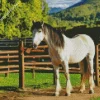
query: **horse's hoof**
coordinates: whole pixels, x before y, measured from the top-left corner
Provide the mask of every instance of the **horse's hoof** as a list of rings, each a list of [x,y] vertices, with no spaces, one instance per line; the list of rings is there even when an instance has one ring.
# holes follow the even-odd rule
[[[55,96],[59,96],[59,93],[55,93]]]
[[[65,96],[70,96],[70,93],[66,93]]]
[[[95,92],[93,90],[89,90],[89,94],[93,94]]]
[[[84,92],[80,90],[79,93],[83,93]]]
[[[83,90],[79,90],[79,93],[83,93],[85,91]]]
[[[55,93],[53,93],[52,96],[55,96]]]

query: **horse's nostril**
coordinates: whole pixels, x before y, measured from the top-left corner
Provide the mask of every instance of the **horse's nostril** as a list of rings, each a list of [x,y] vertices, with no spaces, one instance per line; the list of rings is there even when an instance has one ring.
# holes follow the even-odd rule
[[[33,44],[33,48],[36,49],[37,47],[37,45],[35,44]]]

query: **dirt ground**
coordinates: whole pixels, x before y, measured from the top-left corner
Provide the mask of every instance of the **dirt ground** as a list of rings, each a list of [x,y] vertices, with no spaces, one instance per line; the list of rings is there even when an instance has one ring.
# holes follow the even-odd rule
[[[83,92],[85,93],[80,93],[78,92],[79,88],[74,88],[72,93],[71,96],[67,97],[69,96],[65,96],[65,89],[62,89],[61,94],[60,92],[60,96],[56,97],[55,95],[54,97],[54,91],[56,90],[52,89],[47,89],[49,90],[45,89],[41,90],[43,89],[39,90],[39,89],[32,90],[34,89],[28,89],[24,91],[9,91],[1,93],[0,94],[0,100],[90,100],[90,98],[100,97],[100,87],[95,87],[95,92],[94,94],[90,94],[88,93],[89,89],[87,87],[86,91]]]

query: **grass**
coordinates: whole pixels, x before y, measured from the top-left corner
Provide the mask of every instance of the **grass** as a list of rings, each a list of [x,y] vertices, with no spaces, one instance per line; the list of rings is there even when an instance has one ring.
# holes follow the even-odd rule
[[[28,72],[25,72],[25,87],[35,89],[50,89],[54,88],[53,81],[53,73],[43,73],[37,72],[36,71],[35,76],[34,80],[32,77],[32,73]],[[7,91],[16,91],[18,89],[19,83],[19,74],[17,73],[11,73],[10,72],[9,77],[5,77],[5,76],[4,74],[0,74],[0,94],[5,93]],[[74,87],[80,86],[80,78],[81,80],[80,74],[71,74],[70,76],[71,82]],[[63,88],[64,86],[65,88],[66,82],[65,77],[63,73],[60,73],[60,82]],[[93,97],[89,100],[100,100],[100,97]],[[23,94],[19,94],[22,95],[23,97]]]
[[[100,100],[100,97],[94,97],[89,100]]]
[[[53,81],[53,73],[42,73],[38,72],[35,74],[35,78],[33,80],[32,76],[32,73],[26,72],[25,75],[25,87],[27,87],[35,89],[36,88],[37,90],[37,88],[41,89],[48,88],[54,88]],[[11,73],[10,72],[9,77],[5,77],[4,74],[0,74],[0,90],[15,90],[17,89],[19,85],[18,86],[19,82],[19,78],[18,80],[19,76],[18,73]],[[72,85],[75,86],[79,86],[80,82],[80,75],[78,74],[71,74],[70,76]],[[65,88],[66,82],[66,81],[63,73],[60,73],[60,82],[63,88],[64,86]]]

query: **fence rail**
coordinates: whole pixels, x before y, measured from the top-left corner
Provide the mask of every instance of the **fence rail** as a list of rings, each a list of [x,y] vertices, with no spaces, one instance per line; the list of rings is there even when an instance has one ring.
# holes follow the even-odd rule
[[[9,41],[11,40],[7,40],[3,41],[5,40],[0,41],[0,73],[5,73],[7,77],[7,74],[8,76],[10,72],[19,72],[19,82],[20,88],[24,88],[24,74],[25,70],[30,69],[32,69],[34,73],[36,69],[37,70],[46,70],[53,71],[53,68],[50,57],[48,54],[48,47],[44,42],[36,49],[35,50],[28,46],[33,44],[31,39],[26,39],[23,41],[16,39],[18,40]],[[69,70],[71,74],[72,73],[76,74],[76,73],[80,74],[81,72],[80,73],[80,68],[77,66],[72,65],[73,67],[70,66]],[[98,56],[99,57],[98,60],[97,64],[99,64],[100,66],[99,59],[100,57]],[[61,72],[63,72],[62,66],[60,69]],[[99,78],[96,78],[100,80],[100,75]]]

